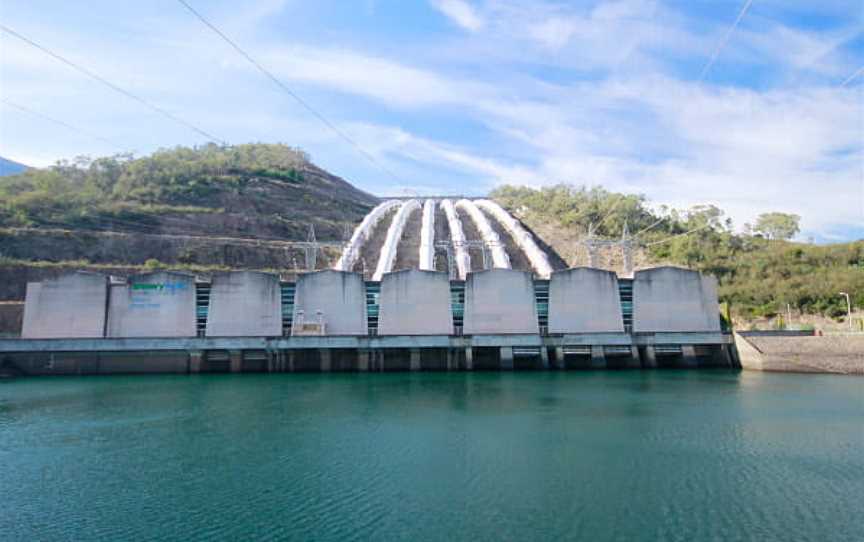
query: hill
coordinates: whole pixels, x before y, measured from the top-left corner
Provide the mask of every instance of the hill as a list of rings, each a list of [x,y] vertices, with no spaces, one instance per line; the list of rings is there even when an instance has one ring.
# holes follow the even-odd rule
[[[353,228],[377,202],[376,198],[314,165],[304,152],[282,145],[254,144],[228,147],[211,146],[165,149],[141,159],[123,155],[96,159],[82,158],[43,169],[29,169],[16,175],[0,177],[0,329],[15,329],[27,282],[55,276],[70,269],[86,269],[123,276],[160,267],[203,273],[238,268],[265,269],[285,272],[305,265],[304,249],[290,242],[306,240],[310,225],[314,225],[317,240],[339,245],[346,229]],[[337,246],[323,247],[318,260],[319,268],[339,256]]]
[[[738,321],[771,318],[786,311],[787,305],[798,313],[838,318],[846,314],[845,299],[837,294],[842,291],[851,292],[853,306],[864,306],[864,241],[822,246],[769,239],[761,234],[733,234],[731,219],[724,219],[725,213],[715,206],[698,206],[684,211],[664,208],[658,212],[650,210],[644,196],[613,193],[602,189],[560,185],[539,189],[505,186],[493,191],[491,196],[517,216],[563,256],[570,265],[585,265],[584,242],[590,227],[598,239],[620,239],[626,226],[634,240],[636,267],[668,263],[694,268],[718,277],[720,301],[729,303]],[[607,251],[599,257],[599,265],[620,271],[620,249]]]
[[[85,158],[0,179],[0,253],[7,259],[54,263],[86,261],[95,265],[140,265],[153,260],[170,265],[209,266],[244,266],[289,268],[302,252],[288,249],[284,241],[305,240],[312,224],[319,240],[337,241],[377,203],[376,198],[315,166],[303,152],[283,145],[252,144],[227,147],[212,145],[191,149],[181,147],[159,151],[148,157],[117,156],[92,160]]]
[[[0,157],[0,177],[5,176],[18,174],[28,169],[25,165],[19,163],[2,157]]]
[[[345,226],[355,223],[375,204],[376,198],[315,166],[303,152],[283,145],[255,144],[221,147],[213,144],[193,149],[180,147],[159,151],[147,157],[137,158],[121,155],[100,159],[78,158],[75,163],[61,162],[48,169],[32,169],[0,180],[0,227],[48,227],[80,230],[207,235],[261,239],[304,239],[310,223],[315,224],[320,239],[340,239]]]

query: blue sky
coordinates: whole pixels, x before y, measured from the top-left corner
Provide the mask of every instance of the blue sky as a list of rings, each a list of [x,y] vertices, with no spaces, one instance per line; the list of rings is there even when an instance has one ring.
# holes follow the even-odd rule
[[[366,150],[394,176],[375,167],[260,74],[174,0],[141,2],[89,1],[85,10],[81,3],[40,0],[2,0],[0,22],[229,142],[283,142],[307,149],[316,163],[375,194],[482,194],[504,182],[537,186],[565,182],[645,194],[653,204],[680,207],[712,203],[724,208],[739,227],[766,210],[801,214],[804,238],[831,241],[864,237],[864,75],[864,6],[860,0],[754,0],[730,35],[746,0],[603,1],[503,0],[250,0],[242,2],[192,0],[188,1]],[[0,102],[0,156],[37,166],[82,154],[96,156],[131,150],[141,155],[160,147],[204,143],[205,138],[96,83],[7,34],[0,32],[0,98],[76,126],[82,133],[69,130]]]

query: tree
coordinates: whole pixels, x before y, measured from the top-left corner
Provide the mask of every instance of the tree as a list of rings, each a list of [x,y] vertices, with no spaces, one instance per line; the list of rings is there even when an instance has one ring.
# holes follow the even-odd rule
[[[714,229],[718,229],[721,225],[721,219],[725,213],[715,205],[697,205],[690,208],[687,212],[688,225],[692,227],[697,227],[708,226]]]
[[[797,234],[800,230],[799,226],[800,216],[793,214],[774,212],[760,214],[753,228],[755,232],[760,233],[770,239],[777,239],[788,240]]]

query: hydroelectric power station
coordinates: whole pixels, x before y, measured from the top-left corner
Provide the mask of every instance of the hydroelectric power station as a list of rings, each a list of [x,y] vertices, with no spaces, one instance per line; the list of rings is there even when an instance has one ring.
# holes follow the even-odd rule
[[[614,272],[588,267],[568,268],[511,215],[491,200],[388,199],[372,210],[356,228],[332,269],[310,271],[285,281],[275,274],[245,271],[213,274],[209,279],[173,272],[157,272],[122,278],[75,271],[50,280],[28,284],[21,338],[0,339],[1,367],[28,375],[146,373],[438,370],[578,369],[685,367],[728,367],[734,365],[731,337],[721,329],[715,278],[673,266],[644,269],[619,277]]]

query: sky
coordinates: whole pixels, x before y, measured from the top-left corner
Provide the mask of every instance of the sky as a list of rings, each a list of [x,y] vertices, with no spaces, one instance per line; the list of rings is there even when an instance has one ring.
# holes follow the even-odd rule
[[[36,167],[84,154],[94,157],[129,151],[142,155],[167,146],[204,144],[208,139],[188,124],[229,143],[280,142],[306,149],[316,164],[377,195],[483,195],[502,183],[539,187],[565,182],[645,195],[653,207],[717,204],[739,229],[765,211],[800,214],[803,240],[830,242],[864,238],[864,3],[859,0],[624,0],[595,1],[513,0],[186,0],[338,130],[338,135],[201,23],[178,0],[124,1],[91,0],[86,3],[46,0],[2,0],[0,23],[177,117],[173,121],[87,77],[4,31],[0,34],[0,155]]]

